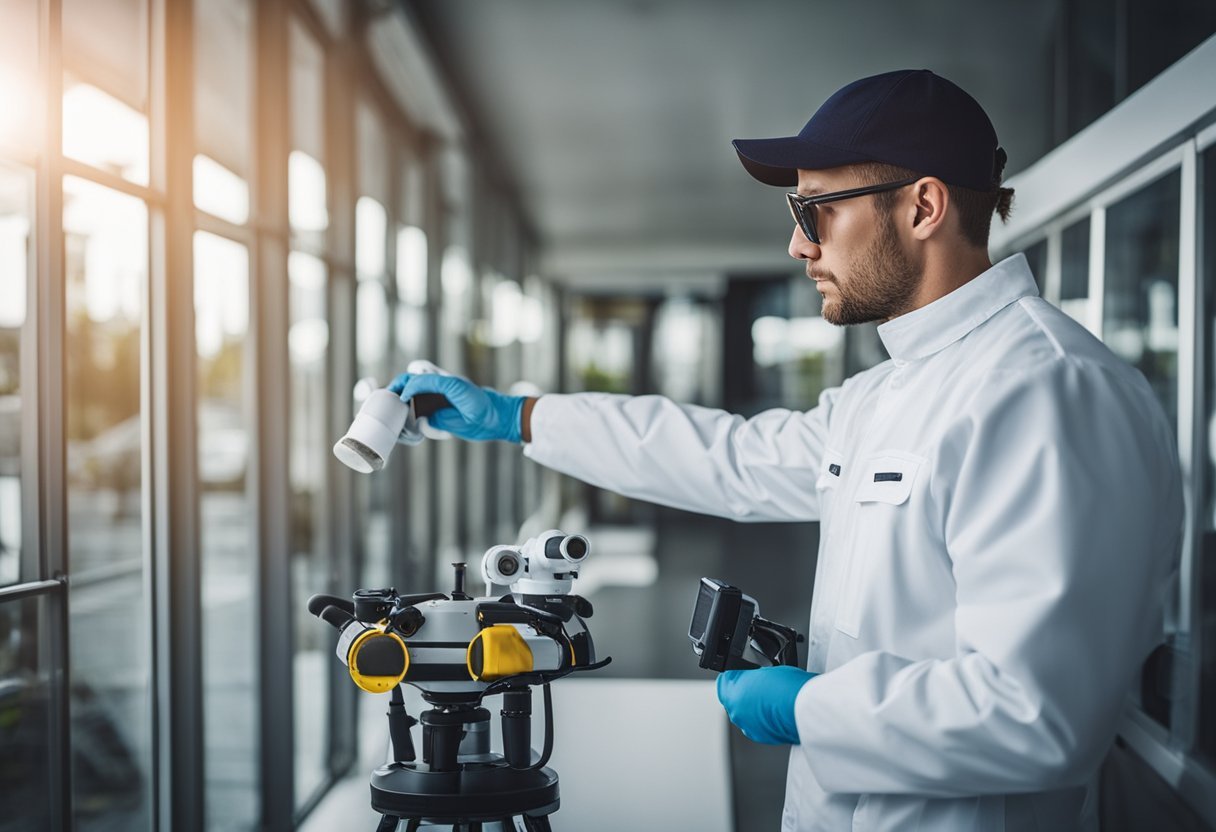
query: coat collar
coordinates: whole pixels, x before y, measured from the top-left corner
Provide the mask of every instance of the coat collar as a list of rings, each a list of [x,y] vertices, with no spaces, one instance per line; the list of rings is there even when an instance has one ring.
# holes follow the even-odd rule
[[[877,331],[886,349],[897,365],[932,355],[968,334],[1002,309],[1021,298],[1038,295],[1038,290],[1024,254],[1019,253],[1002,260],[957,289],[925,306],[881,324]]]

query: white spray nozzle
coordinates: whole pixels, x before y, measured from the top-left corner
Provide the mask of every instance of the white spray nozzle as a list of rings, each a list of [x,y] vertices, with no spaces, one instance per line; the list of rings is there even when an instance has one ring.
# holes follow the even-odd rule
[[[395,394],[384,388],[375,390],[367,397],[347,432],[333,447],[334,454],[344,464],[358,472],[369,473],[383,468],[409,416],[410,408]]]

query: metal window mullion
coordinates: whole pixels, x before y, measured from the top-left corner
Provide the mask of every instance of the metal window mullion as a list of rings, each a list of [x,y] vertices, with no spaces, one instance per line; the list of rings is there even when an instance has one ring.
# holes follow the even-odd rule
[[[258,394],[253,403],[256,412],[250,487],[256,499],[258,644],[257,659],[259,762],[261,789],[261,829],[265,832],[292,832],[295,749],[293,672],[294,642],[289,601],[292,597],[289,510],[290,487],[288,438],[290,434],[288,327],[290,319],[287,277],[288,243],[287,161],[290,149],[288,0],[264,0],[254,6],[255,33],[254,142],[251,182],[251,216],[256,234],[250,255],[251,293],[249,342],[253,351],[251,384]]]
[[[42,0],[39,15],[39,58],[44,107],[42,114],[43,142],[35,183],[35,260],[34,309],[29,321],[36,365],[34,406],[35,428],[25,436],[33,438],[34,468],[37,519],[32,528],[43,577],[58,579],[68,575],[65,440],[64,310],[65,306],[62,170],[62,99],[61,0]],[[72,781],[71,692],[69,592],[53,594],[47,609],[49,664],[51,668],[49,738],[51,823],[52,832],[69,832],[73,829],[74,793]],[[30,456],[23,450],[23,469]]]
[[[1095,207],[1091,216],[1088,285],[1088,311],[1086,325],[1097,338],[1101,339],[1104,321],[1105,257],[1106,211],[1105,206]]]
[[[327,316],[331,333],[327,369],[327,390],[336,391],[326,416],[329,436],[344,430],[353,416],[352,390],[358,371],[355,346],[356,282],[356,203],[358,196],[357,136],[355,131],[357,98],[350,91],[359,87],[357,51],[361,48],[352,33],[331,42],[321,41],[325,53],[324,80],[325,164],[331,186],[327,191],[331,221],[325,237],[328,274]],[[365,525],[358,516],[353,472],[338,464],[331,454],[324,452],[330,511],[326,525],[328,547],[332,557],[331,574],[338,580],[338,594],[350,593],[362,578],[366,544]],[[347,768],[357,757],[358,692],[340,673],[340,665],[329,663],[327,675],[331,693],[329,723],[326,727],[326,770],[332,777]],[[362,19],[354,3],[347,6],[347,33],[361,32]]]
[[[1058,306],[1060,302],[1062,278],[1062,225],[1056,222],[1050,229],[1046,237],[1046,272],[1044,276],[1044,283],[1043,296],[1050,302]]]
[[[34,168],[38,165],[40,154],[29,148],[13,141],[0,137],[0,159],[18,164],[28,168]]]
[[[201,832],[205,823],[201,592],[197,504],[192,228],[193,93],[193,3],[188,0],[151,0],[149,12],[150,50],[151,193],[166,194],[162,205],[150,205],[149,250],[143,369],[145,544],[151,564],[147,572],[152,608],[150,644],[152,650],[155,825],[162,832]]]
[[[195,208],[193,212],[194,222],[194,230],[206,232],[239,243],[247,248],[251,246],[256,232],[248,226],[232,223]]]
[[[30,219],[32,257],[28,258],[26,273],[26,309],[19,335],[20,450],[19,465],[19,525],[21,540],[18,556],[18,581],[27,581],[47,578],[51,573],[44,568],[39,519],[41,486],[43,474],[39,461],[41,432],[38,404],[40,400],[39,345],[39,285],[50,276],[44,274],[41,255],[42,231],[37,210],[39,182],[48,176],[45,170],[25,174],[27,189],[26,214]]]
[[[1181,162],[1178,297],[1178,444],[1187,510],[1183,545],[1179,570],[1178,627],[1187,633],[1184,655],[1196,659],[1182,662],[1179,682],[1183,687],[1182,695],[1174,698],[1171,722],[1175,742],[1183,749],[1192,749],[1197,739],[1202,689],[1201,666],[1203,628],[1197,617],[1202,609],[1202,582],[1195,579],[1200,560],[1196,551],[1203,538],[1203,465],[1195,450],[1203,445],[1196,435],[1198,428],[1206,423],[1201,410],[1203,403],[1203,379],[1200,373],[1199,341],[1204,311],[1198,277],[1199,215],[1198,197],[1199,187],[1196,142],[1186,142]]]
[[[1199,132],[1196,138],[1196,148],[1199,153],[1203,153],[1207,148],[1216,142],[1216,123],[1210,124]]]
[[[61,580],[40,580],[0,587],[0,604],[17,601],[31,597],[53,593],[64,588],[65,582]]]
[[[62,157],[61,162],[64,173],[108,188],[138,199],[153,207],[163,207],[166,202],[166,195],[163,189],[138,184],[115,174],[69,157]]]
[[[404,218],[408,209],[404,184],[407,180],[405,175],[409,152],[395,119],[388,127],[390,137],[388,165],[391,182],[387,209],[386,266],[388,309],[385,346],[390,378],[399,369],[404,370],[405,362],[397,350],[400,341],[398,309],[405,303],[398,293],[399,279],[399,229],[405,225]],[[396,555],[390,558],[390,578],[394,585],[412,591],[414,571],[414,554],[411,544],[411,511],[392,512],[390,516],[390,551]],[[418,460],[412,456],[396,466],[396,471],[392,473],[389,488],[392,505],[409,506],[411,475],[417,467]]]
[[[1216,778],[1211,770],[1198,763],[1195,759],[1171,745],[1166,730],[1140,709],[1129,706],[1123,716],[1118,733],[1152,770],[1158,774],[1181,799],[1183,803],[1199,814],[1208,824],[1216,826]]]

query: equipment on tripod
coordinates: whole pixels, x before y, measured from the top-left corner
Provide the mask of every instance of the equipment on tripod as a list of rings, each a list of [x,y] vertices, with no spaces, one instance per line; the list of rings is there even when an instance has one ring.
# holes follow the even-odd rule
[[[412,832],[424,822],[450,824],[456,830],[480,830],[483,823],[498,822],[511,831],[518,815],[527,830],[550,830],[548,816],[559,808],[558,775],[547,765],[553,745],[551,682],[571,673],[602,669],[611,659],[596,661],[593,642],[584,620],[593,614],[591,603],[569,592],[590,549],[586,538],[552,529],[518,547],[494,546],[483,556],[482,571],[488,583],[510,584],[512,593],[475,599],[465,592],[465,563],[456,563],[453,592],[400,595],[393,589],[360,589],[349,599],[317,594],[308,601],[308,610],[340,630],[336,652],[359,688],[374,693],[389,692],[390,760],[371,775],[371,804],[383,816],[377,832],[392,832],[403,819]],[[543,685],[545,724],[544,745],[539,755],[530,747],[533,685]],[[502,694],[502,754],[490,749],[490,712],[482,704],[487,697]],[[415,719],[406,713],[401,683],[416,686],[431,707]],[[411,728],[422,722],[421,760],[416,752]]]
[[[702,577],[700,582],[689,630],[689,637],[701,668],[718,671],[785,665],[799,667],[797,644],[804,641],[804,637],[792,628],[761,618],[758,603],[739,589],[716,579]]]

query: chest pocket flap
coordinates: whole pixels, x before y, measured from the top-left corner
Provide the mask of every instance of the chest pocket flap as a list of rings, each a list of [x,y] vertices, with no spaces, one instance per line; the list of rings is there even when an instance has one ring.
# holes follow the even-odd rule
[[[909,498],[919,470],[925,461],[922,457],[898,451],[887,451],[869,457],[862,461],[861,481],[858,485],[855,498],[858,503],[876,502],[894,505],[902,505]]]

